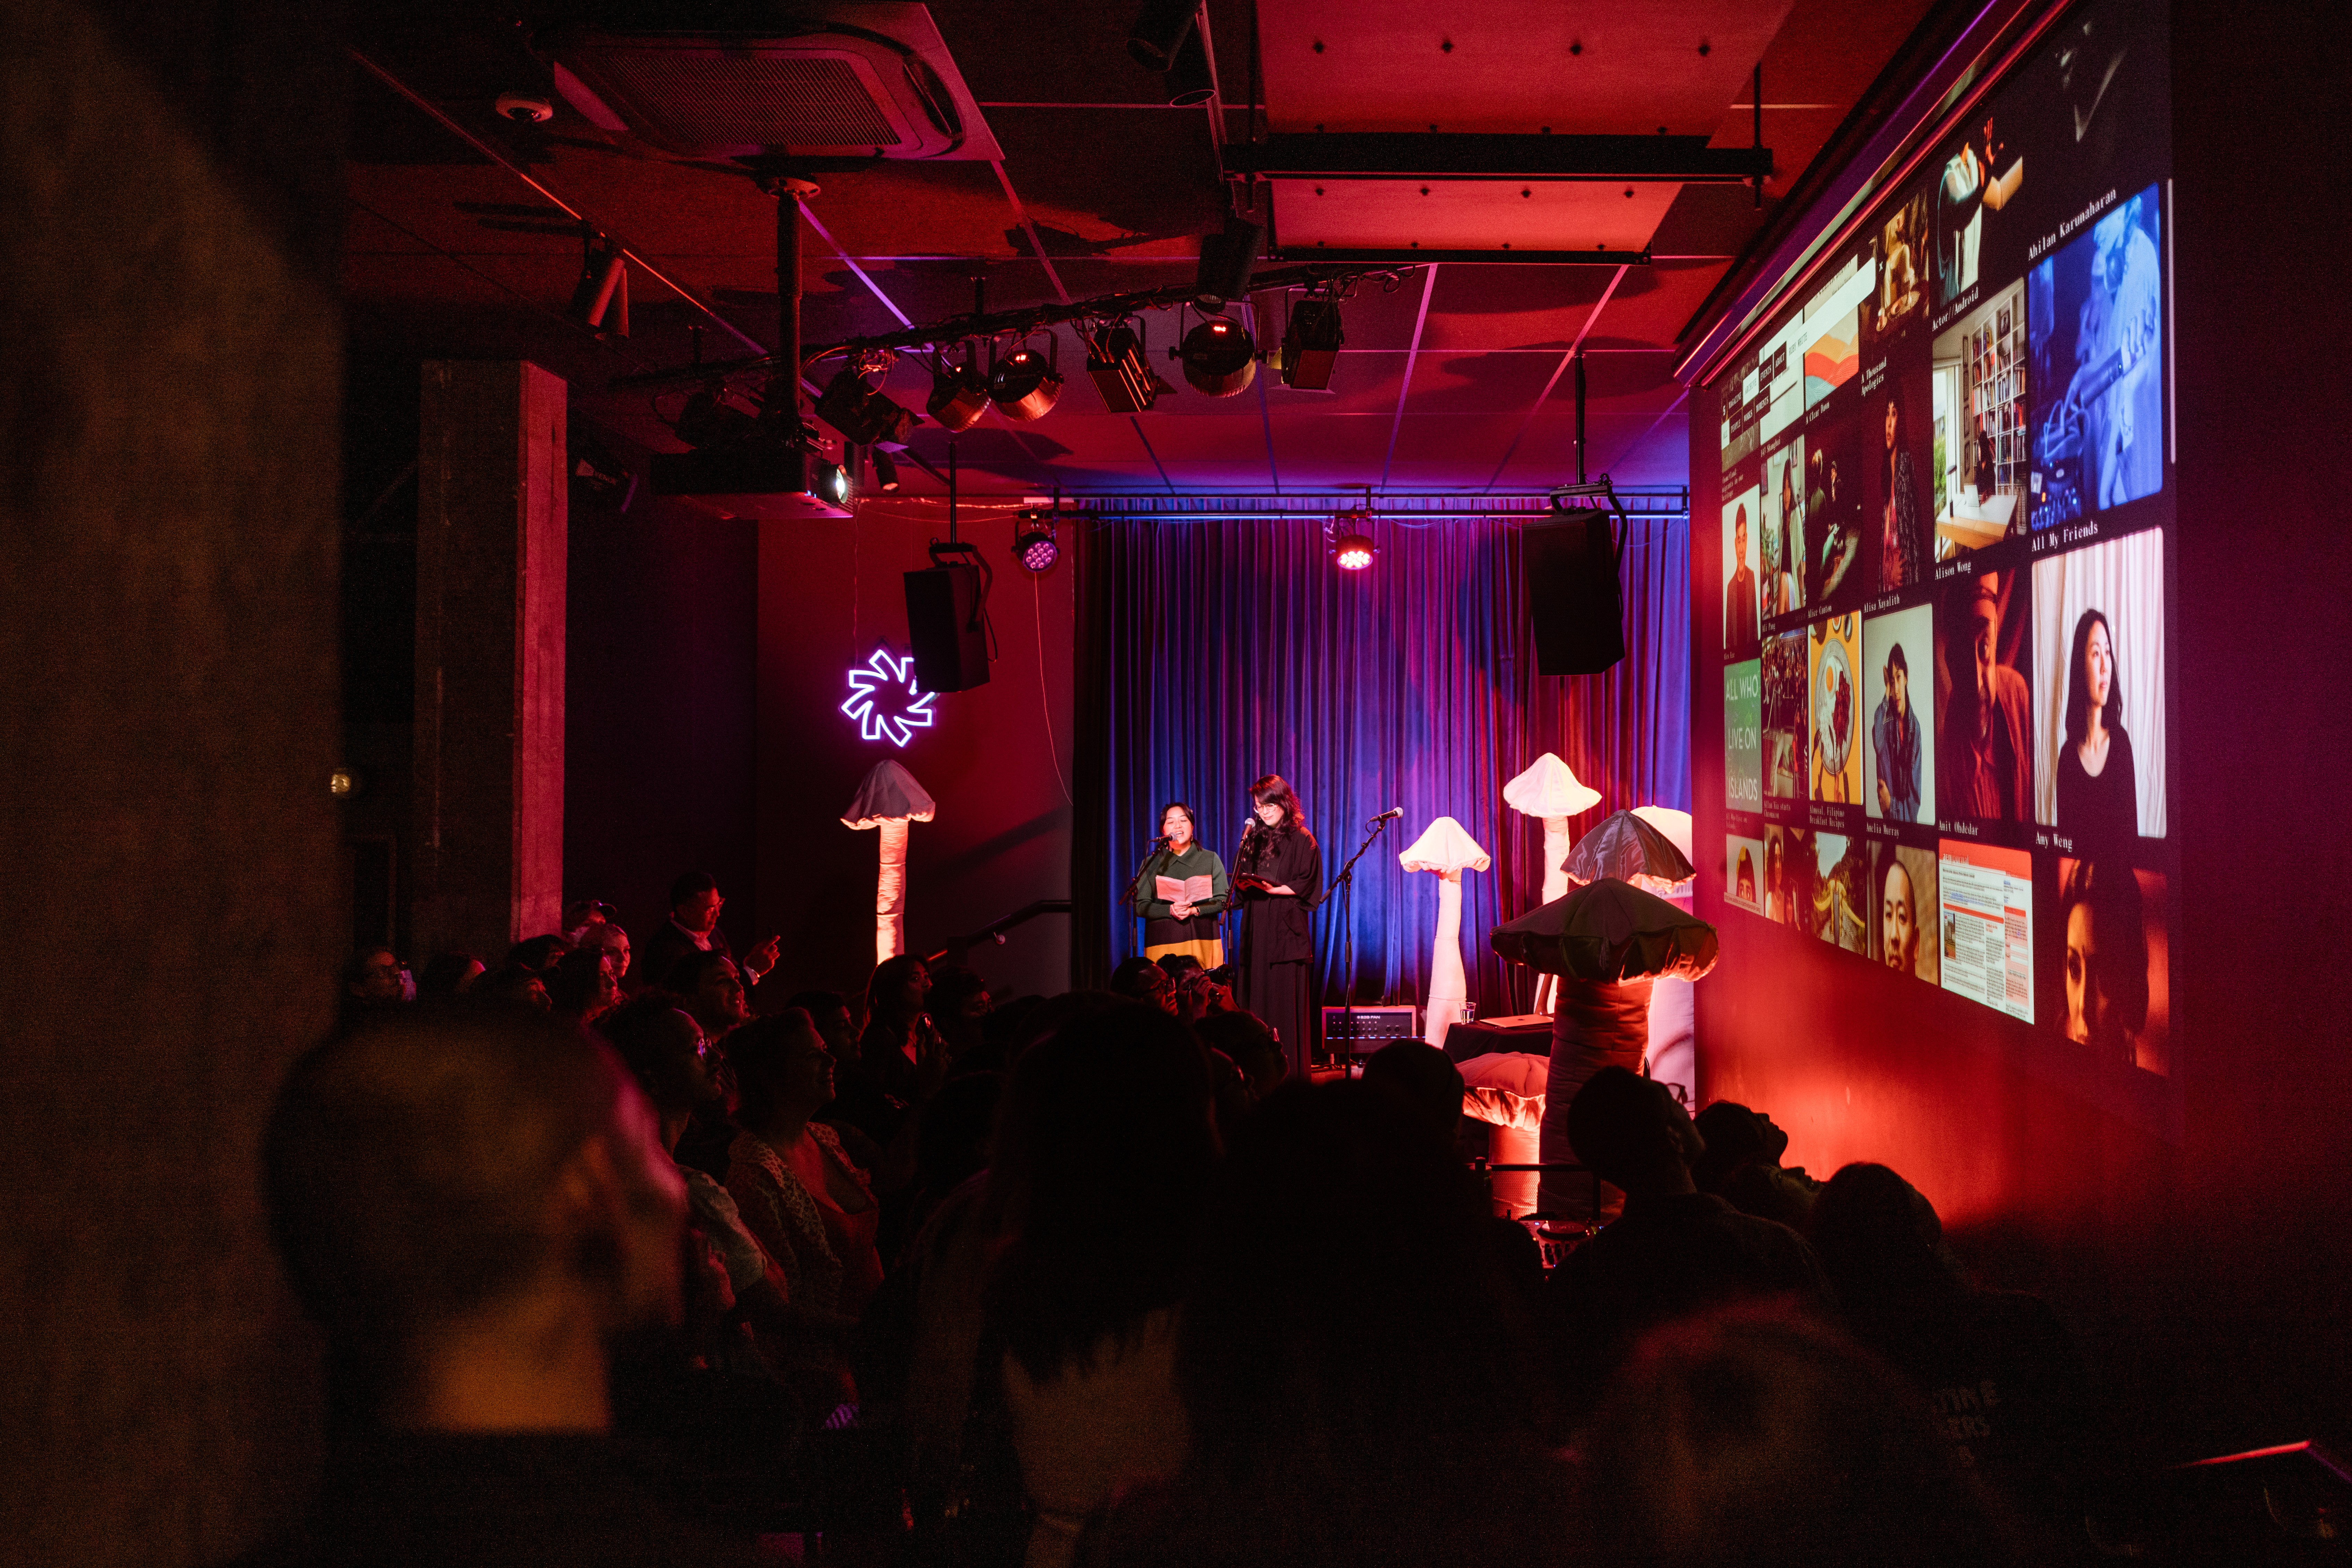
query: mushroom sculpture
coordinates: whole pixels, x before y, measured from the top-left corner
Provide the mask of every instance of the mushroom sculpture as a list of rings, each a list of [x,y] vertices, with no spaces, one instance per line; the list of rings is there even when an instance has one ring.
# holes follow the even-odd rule
[[[1424,1040],[1442,1048],[1448,1027],[1462,1016],[1466,1001],[1466,978],[1460,948],[1461,874],[1464,869],[1486,870],[1491,864],[1490,857],[1451,816],[1439,816],[1398,858],[1405,870],[1435,872],[1440,878],[1440,908],[1425,1012]]]
[[[1601,795],[1577,779],[1567,763],[1549,751],[1506,784],[1503,792],[1506,804],[1522,814],[1541,819],[1544,831],[1542,902],[1548,904],[1566,895],[1570,887],[1562,866],[1570,849],[1568,819],[1598,805]],[[1544,973],[1538,976],[1533,1011],[1549,1013],[1557,998],[1558,976]]]
[[[893,760],[879,762],[865,777],[841,821],[851,829],[878,829],[876,948],[877,963],[904,952],[905,867],[909,822],[934,820],[935,802],[908,770]]]

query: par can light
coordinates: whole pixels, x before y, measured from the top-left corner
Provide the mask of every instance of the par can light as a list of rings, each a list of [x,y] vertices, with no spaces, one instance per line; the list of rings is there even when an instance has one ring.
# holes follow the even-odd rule
[[[1234,320],[1221,315],[1208,317],[1196,325],[1170,354],[1180,362],[1185,380],[1197,391],[1210,396],[1231,396],[1246,389],[1254,380],[1256,363],[1255,344],[1248,331]]]
[[[1023,422],[1035,421],[1050,412],[1056,403],[1063,383],[1050,357],[1024,345],[998,362],[989,380],[989,397],[1008,419]]]

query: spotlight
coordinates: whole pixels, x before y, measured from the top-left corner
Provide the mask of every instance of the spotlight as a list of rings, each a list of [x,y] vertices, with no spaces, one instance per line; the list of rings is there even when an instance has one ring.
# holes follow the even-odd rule
[[[1206,103],[1215,93],[1215,85],[1200,29],[1196,26],[1188,32],[1164,77],[1169,105],[1187,107]]]
[[[1013,544],[1013,552],[1017,562],[1032,574],[1042,574],[1051,570],[1059,558],[1055,524],[1051,515],[1031,510],[1020,514],[1024,526],[1016,533]]]
[[[1216,311],[1228,302],[1245,297],[1263,231],[1259,224],[1229,213],[1219,234],[1202,236],[1196,272],[1196,301],[1203,311]]]
[[[877,488],[883,492],[895,492],[899,489],[901,482],[894,460],[888,452],[877,446],[870,453],[876,478]]]
[[[1087,368],[1110,413],[1132,414],[1150,410],[1166,384],[1152,372],[1146,362],[1144,342],[1137,331],[1124,322],[1090,338]]]
[[[583,252],[583,271],[569,306],[569,314],[600,338],[626,338],[630,335],[628,276],[625,258],[617,247]]]
[[[1186,335],[1179,348],[1171,350],[1171,356],[1181,362],[1185,381],[1196,390],[1211,396],[1235,395],[1251,385],[1255,371],[1255,350],[1249,332],[1237,322],[1222,315],[1205,318]]]
[[[1334,565],[1342,571],[1359,572],[1371,567],[1377,557],[1377,548],[1366,531],[1370,521],[1370,512],[1339,514],[1327,528],[1329,555]]]
[[[988,383],[988,396],[1007,418],[1026,423],[1041,418],[1054,408],[1063,384],[1052,359],[1024,345],[996,363]],[[1050,352],[1057,358],[1057,347]],[[1059,341],[1049,338],[1049,344]]]
[[[969,358],[961,368],[950,368],[942,359],[936,364],[933,386],[925,406],[929,416],[948,431],[958,434],[971,429],[986,413],[990,393],[985,380]]]
[[[1129,36],[1128,47],[1130,56],[1145,68],[1164,72],[1171,68],[1186,37],[1192,32],[1199,0],[1145,0]]]
[[[1280,374],[1284,385],[1298,390],[1328,391],[1337,356],[1344,340],[1338,300],[1327,295],[1311,294],[1299,300],[1290,313],[1281,348]]]
[[[841,433],[845,439],[864,446],[877,446],[883,443],[903,446],[908,430],[920,419],[866,384],[854,365],[835,375],[816,403],[816,414]]]

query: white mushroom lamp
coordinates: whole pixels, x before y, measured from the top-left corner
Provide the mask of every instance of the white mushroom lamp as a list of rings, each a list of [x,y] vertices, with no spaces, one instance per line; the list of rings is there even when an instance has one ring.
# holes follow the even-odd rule
[[[1577,779],[1567,763],[1549,751],[1527,769],[1507,782],[1503,792],[1506,804],[1522,814],[1542,819],[1544,832],[1541,903],[1549,903],[1566,895],[1570,885],[1562,867],[1571,847],[1568,819],[1600,804],[1601,795]],[[1550,1013],[1557,996],[1558,976],[1543,973],[1538,978],[1533,1011]]]
[[[1404,870],[1434,872],[1440,877],[1440,906],[1426,1005],[1424,1040],[1442,1048],[1448,1027],[1462,1016],[1466,1001],[1466,977],[1460,949],[1461,874],[1464,869],[1486,870],[1491,858],[1452,816],[1440,816],[1398,858]]]
[[[851,829],[878,829],[878,865],[876,907],[876,952],[877,963],[905,951],[905,868],[909,822],[934,820],[936,803],[908,770],[893,760],[879,762],[865,777],[841,821]]]

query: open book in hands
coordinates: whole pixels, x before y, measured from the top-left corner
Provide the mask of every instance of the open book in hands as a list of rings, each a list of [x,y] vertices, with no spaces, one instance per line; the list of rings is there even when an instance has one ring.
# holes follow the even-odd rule
[[[1196,904],[1209,900],[1213,894],[1213,880],[1209,875],[1199,875],[1185,879],[1161,876],[1155,878],[1155,896],[1159,900],[1173,904],[1179,903]]]
[[[1231,879],[1232,885],[1237,889],[1265,892],[1270,892],[1276,885],[1264,877],[1254,873],[1244,872],[1234,875]]]

